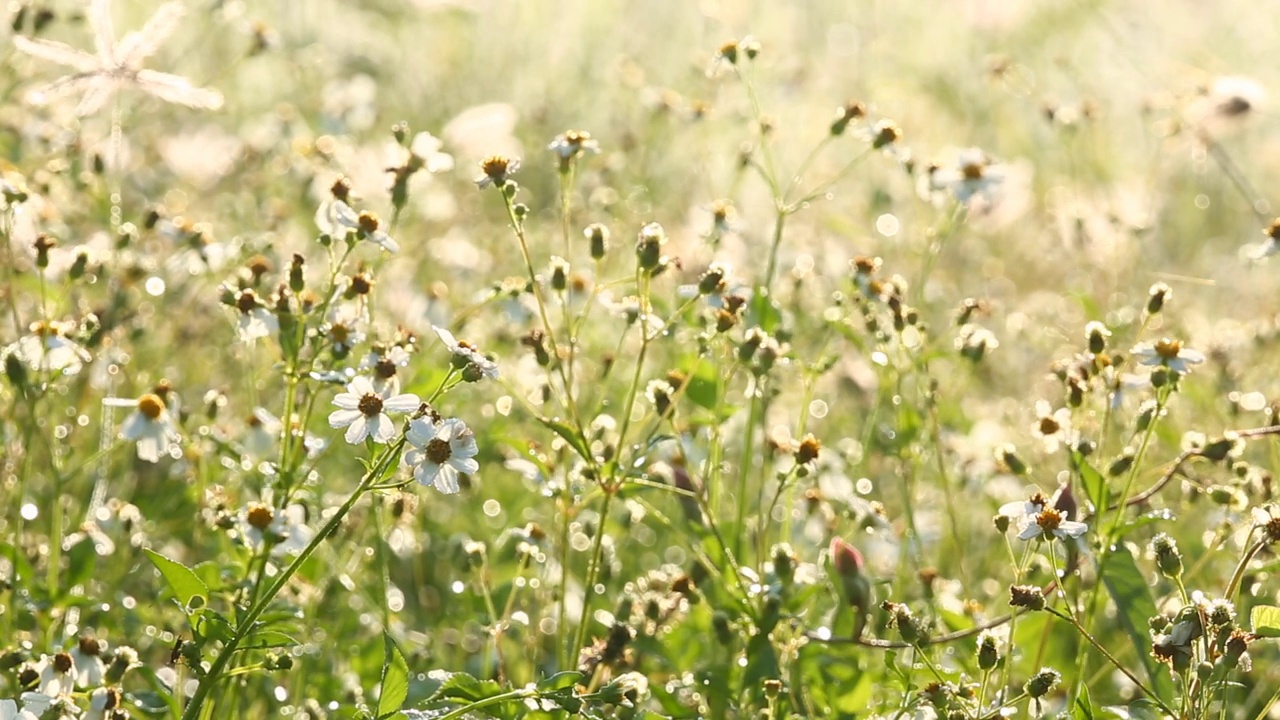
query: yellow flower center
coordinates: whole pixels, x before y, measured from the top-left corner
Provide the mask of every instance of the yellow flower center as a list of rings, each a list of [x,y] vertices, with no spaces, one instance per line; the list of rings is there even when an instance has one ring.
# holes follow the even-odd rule
[[[1155,352],[1162,358],[1166,360],[1176,359],[1181,352],[1182,346],[1180,341],[1165,338],[1155,343],[1154,348]]]
[[[158,419],[164,412],[166,408],[166,404],[162,398],[155,394],[148,393],[139,398],[137,404],[137,410],[146,418],[153,421]]]

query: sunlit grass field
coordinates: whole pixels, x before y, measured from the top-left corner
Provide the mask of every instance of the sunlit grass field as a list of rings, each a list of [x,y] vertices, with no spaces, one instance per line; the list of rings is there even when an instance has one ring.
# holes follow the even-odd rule
[[[18,718],[1002,718],[1280,718],[1280,512],[1272,475],[1280,461],[1280,258],[1280,121],[1273,107],[1280,6],[1272,2],[651,2],[14,0],[0,12],[0,716]]]

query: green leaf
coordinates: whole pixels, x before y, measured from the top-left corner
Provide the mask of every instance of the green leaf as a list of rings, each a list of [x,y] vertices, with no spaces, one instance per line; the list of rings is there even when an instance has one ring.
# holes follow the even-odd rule
[[[592,457],[589,447],[576,431],[563,421],[553,418],[542,417],[537,420],[545,426],[553,431],[568,443],[582,459],[590,461]]]
[[[1080,476],[1087,498],[1094,507],[1096,511],[1100,511],[1109,504],[1106,478],[1092,466],[1080,452],[1071,452],[1071,460],[1073,467]]]
[[[712,411],[716,410],[719,403],[719,393],[717,373],[717,368],[710,364],[703,364],[698,367],[698,371],[687,377],[685,395],[695,404]]]
[[[504,693],[503,689],[496,681],[488,680],[482,681],[466,673],[451,673],[431,697],[430,700],[459,700],[469,702],[475,702]]]
[[[189,614],[205,606],[209,596],[208,588],[190,568],[149,549],[143,551],[159,571],[185,612]]]
[[[1158,613],[1148,586],[1128,549],[1119,544],[1104,560],[1101,569],[1101,577],[1117,608],[1117,619],[1134,644],[1152,682],[1154,691],[1167,703],[1173,703],[1173,682],[1166,668],[1155,661],[1151,654],[1151,643],[1148,631],[1148,619]]]
[[[250,633],[238,649],[245,650],[261,650],[278,648],[293,647],[300,644],[295,638],[281,631],[272,629],[257,629]]]
[[[67,582],[68,588],[83,584],[92,576],[96,565],[97,555],[95,542],[86,535],[82,540],[71,547],[67,552],[70,570]]]
[[[1260,605],[1252,608],[1250,618],[1253,632],[1262,637],[1273,638],[1280,637],[1280,607]]]
[[[586,677],[582,673],[574,671],[564,671],[548,677],[537,683],[537,691],[545,693],[551,693],[573,687]]]
[[[406,660],[389,634],[384,634],[385,657],[382,673],[376,715],[379,720],[389,717],[399,712],[408,696],[409,684],[409,673]]]
[[[1087,684],[1081,683],[1079,688],[1079,692],[1071,709],[1071,716],[1073,720],[1096,720],[1088,690]]]

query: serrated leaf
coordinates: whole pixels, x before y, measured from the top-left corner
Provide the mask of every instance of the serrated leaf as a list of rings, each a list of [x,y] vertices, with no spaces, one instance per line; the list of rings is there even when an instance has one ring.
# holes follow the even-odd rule
[[[191,569],[182,564],[146,548],[144,552],[163,577],[179,603],[187,614],[206,606],[209,595],[207,587]]]
[[[409,673],[406,660],[389,634],[384,634],[384,663],[382,671],[376,714],[379,719],[387,718],[399,712],[407,699],[409,687]]]
[[[1252,631],[1262,637],[1273,638],[1280,637],[1280,607],[1260,605],[1252,608],[1250,616]]]
[[[444,681],[432,696],[430,700],[460,700],[470,702],[475,702],[504,693],[503,688],[496,682],[492,680],[480,680],[466,673],[452,673]]]
[[[1154,691],[1167,703],[1173,702],[1173,682],[1166,669],[1151,657],[1151,642],[1148,632],[1148,619],[1158,613],[1148,585],[1128,550],[1122,545],[1116,547],[1104,560],[1101,570],[1102,579],[1117,608],[1117,619],[1134,644],[1151,680]]]

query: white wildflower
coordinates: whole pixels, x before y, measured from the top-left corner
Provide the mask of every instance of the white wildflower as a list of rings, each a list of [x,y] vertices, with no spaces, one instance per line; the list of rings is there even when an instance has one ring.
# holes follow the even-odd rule
[[[474,435],[461,420],[454,418],[434,423],[425,417],[412,420],[406,438],[412,448],[405,452],[402,462],[405,466],[412,467],[415,479],[425,486],[433,486],[442,493],[453,494],[459,491],[458,473],[475,473],[479,466],[475,458],[478,452],[478,446]]]
[[[368,436],[378,443],[387,443],[396,435],[396,427],[385,412],[407,413],[416,410],[421,403],[418,396],[411,394],[385,395],[379,392],[367,377],[357,376],[347,385],[347,392],[337,394],[333,402],[339,409],[329,414],[329,425],[334,428],[347,428],[344,439],[351,444],[359,444]]]
[[[142,61],[154,54],[176,27],[184,11],[182,3],[172,2],[162,5],[140,30],[128,34],[117,43],[111,15],[111,0],[92,0],[86,14],[94,33],[95,53],[89,53],[55,41],[14,36],[14,47],[23,53],[72,68],[74,72],[28,94],[28,100],[35,104],[43,104],[80,92],[81,98],[75,112],[78,117],[92,115],[102,108],[120,88],[134,86],[162,100],[195,108],[218,109],[223,103],[222,95],[214,90],[196,87],[184,77],[142,68]]]
[[[102,402],[109,407],[131,407],[135,410],[126,419],[120,428],[120,438],[136,442],[137,457],[148,462],[157,462],[162,455],[169,455],[181,437],[171,416],[165,399],[154,393],[147,393],[136,399],[120,398],[107,398]]]

